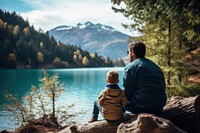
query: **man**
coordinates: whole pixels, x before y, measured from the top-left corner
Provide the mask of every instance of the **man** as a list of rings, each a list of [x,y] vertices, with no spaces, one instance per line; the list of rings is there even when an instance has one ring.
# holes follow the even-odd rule
[[[148,59],[145,58],[146,51],[146,47],[144,43],[140,42],[131,42],[128,47],[127,55],[128,53],[130,63],[125,67],[123,81],[124,91],[129,103],[126,107],[126,110],[131,112],[134,113],[149,113],[158,114],[162,112],[164,106],[165,106],[167,98],[166,96],[165,85],[164,75],[160,67],[153,62]]]

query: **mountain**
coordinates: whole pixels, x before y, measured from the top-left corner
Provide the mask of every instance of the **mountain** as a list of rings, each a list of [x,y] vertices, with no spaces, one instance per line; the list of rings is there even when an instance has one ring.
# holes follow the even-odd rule
[[[12,13],[0,10],[0,68],[54,68],[89,67],[109,67],[113,66],[112,60],[101,58],[103,57],[96,54],[91,53],[76,46],[72,45],[65,45],[61,42],[57,42],[54,38],[47,33],[39,32],[35,30],[33,26],[30,26],[28,21],[26,21],[15,12]]]
[[[66,26],[68,25],[59,26],[55,28],[50,30],[49,33],[50,35],[54,36],[55,39],[64,43],[65,44],[70,44],[75,45],[82,48],[82,49],[87,50],[94,53],[96,52],[97,54],[105,57],[109,57],[110,59],[114,59],[121,58],[125,56],[126,56],[128,38],[129,36],[120,32],[109,26],[100,24],[94,24],[90,22],[87,22],[83,24],[80,23],[75,26]]]

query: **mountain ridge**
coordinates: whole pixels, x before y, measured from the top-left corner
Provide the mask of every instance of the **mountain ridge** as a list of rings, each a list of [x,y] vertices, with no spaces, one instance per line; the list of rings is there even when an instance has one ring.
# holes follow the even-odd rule
[[[107,25],[99,24],[101,23],[93,24],[94,23],[88,21],[83,24],[79,23],[75,26],[61,25],[54,28],[49,31],[48,31],[50,35],[54,36],[54,38],[58,41],[60,41],[67,45],[68,44],[70,44],[78,46],[85,50],[87,50],[91,52],[96,53],[99,55],[113,59],[117,59],[126,56],[127,44],[129,36],[123,33],[116,30],[112,27]]]

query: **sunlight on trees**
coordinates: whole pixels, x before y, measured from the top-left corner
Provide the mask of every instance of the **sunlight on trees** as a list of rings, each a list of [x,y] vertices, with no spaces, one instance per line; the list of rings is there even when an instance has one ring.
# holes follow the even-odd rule
[[[57,65],[60,64],[61,60],[59,57],[55,57],[54,61],[53,59],[53,64]]]
[[[16,68],[16,55],[13,53],[9,53],[8,58],[8,64],[9,68]]]
[[[40,42],[40,48],[44,48],[44,43],[42,42]]]
[[[10,53],[8,57],[8,60],[12,62],[16,62],[16,58],[15,54],[11,53]]]
[[[28,36],[30,33],[30,29],[31,28],[27,27],[26,28],[25,27],[23,31],[25,36]]]
[[[165,75],[168,94],[169,96],[174,95],[179,95],[183,92],[186,87],[188,83],[186,78],[188,74],[187,69],[184,64],[183,59],[186,55],[188,53],[188,49],[192,48],[198,45],[200,38],[199,31],[200,25],[199,27],[200,17],[199,18],[200,7],[198,0],[187,1],[183,1],[179,0],[175,1],[174,0],[162,1],[154,1],[146,0],[148,1],[128,0],[125,1],[121,0],[110,0],[114,4],[112,8],[115,12],[121,13],[133,22],[129,25],[130,24],[123,24],[125,28],[132,30],[136,30],[140,32],[141,36],[137,37],[133,37],[132,40],[142,41],[147,44],[147,56],[152,59],[159,64],[164,71]]]
[[[95,54],[94,53],[90,53],[90,57],[93,58],[95,58]]]
[[[80,55],[81,54],[79,49],[75,51],[74,54],[75,55]]]
[[[76,63],[78,63],[78,60],[77,55],[74,55],[73,57],[73,61]]]
[[[0,26],[3,27],[4,26],[4,22],[1,18],[0,20]]]
[[[84,56],[82,62],[82,63],[84,66],[88,66],[90,63],[90,62],[86,56]]]
[[[37,54],[38,61],[41,63],[44,62],[44,58],[42,52],[39,51]]]
[[[18,25],[16,25],[15,27],[14,25],[13,34],[15,36],[17,36],[19,34],[20,30]]]
[[[76,64],[81,65],[83,58],[79,49],[75,51],[74,54],[73,59]]]

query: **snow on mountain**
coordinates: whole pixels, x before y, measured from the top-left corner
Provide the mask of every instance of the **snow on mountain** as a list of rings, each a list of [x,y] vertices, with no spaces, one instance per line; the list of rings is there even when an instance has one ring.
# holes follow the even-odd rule
[[[59,26],[49,31],[50,35],[54,36],[55,39],[60,41],[66,44],[70,44],[80,46],[81,48],[94,53],[95,52],[99,55],[113,59],[121,58],[125,56],[127,56],[126,53],[127,49],[128,39],[129,36],[120,32],[109,26],[98,23],[99,24],[94,24],[90,22],[87,22],[83,24],[79,23],[75,26],[66,26],[68,25]]]
[[[58,28],[57,26],[55,30],[58,31],[68,30],[72,29],[72,26],[58,26]]]

